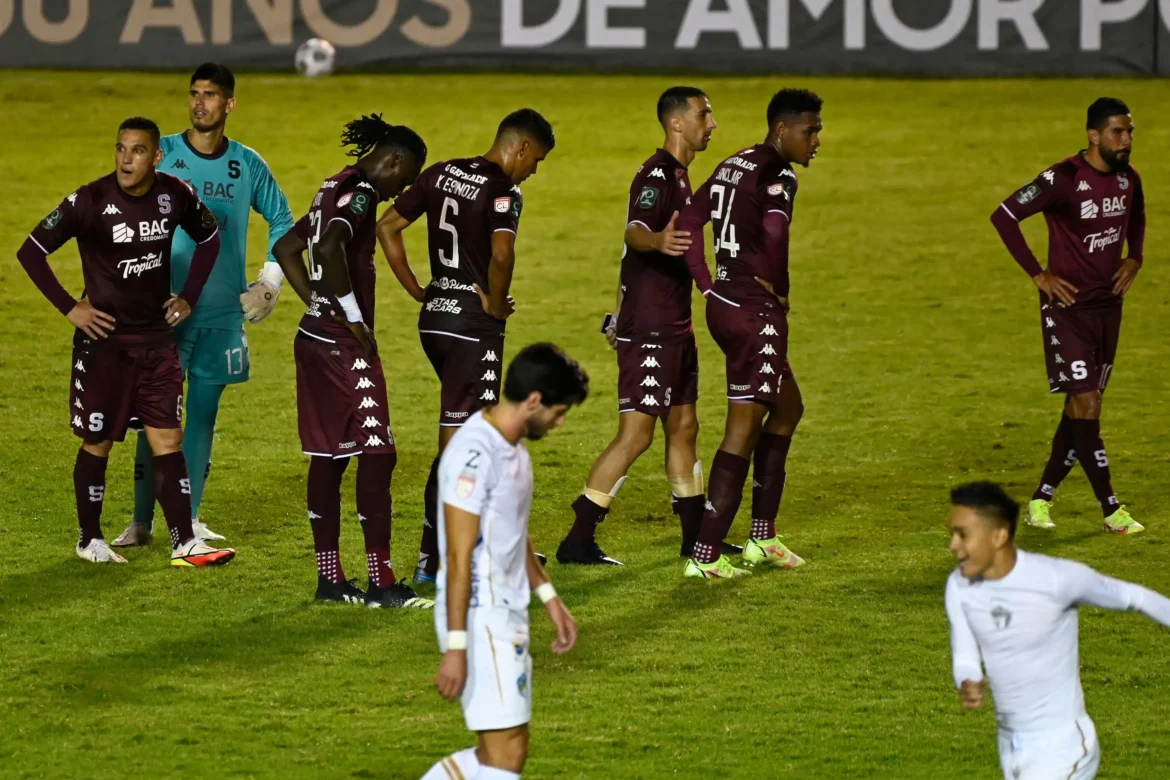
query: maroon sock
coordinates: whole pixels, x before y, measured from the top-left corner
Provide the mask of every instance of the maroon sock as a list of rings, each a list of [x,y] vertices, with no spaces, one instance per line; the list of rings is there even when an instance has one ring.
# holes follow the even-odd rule
[[[730,529],[742,500],[742,494],[750,464],[748,459],[720,450],[715,455],[707,488],[706,508],[695,548],[694,559],[701,563],[712,563],[719,558],[721,545]]]
[[[1113,492],[1108,461],[1103,443],[1100,437],[1100,421],[1088,419],[1070,420],[1071,433],[1078,460],[1081,464],[1106,518],[1115,511],[1119,503]]]
[[[108,458],[96,456],[79,448],[74,470],[75,498],[80,532],[78,545],[84,549],[92,539],[104,539],[100,522],[104,498],[105,478]]]
[[[155,455],[152,462],[155,497],[161,507],[169,529],[173,548],[190,541],[194,535],[191,523],[191,490],[185,458],[181,451],[163,455]]]
[[[585,544],[595,539],[596,526],[602,522],[610,509],[602,507],[595,503],[584,494],[580,494],[571,506],[575,514],[575,520],[564,542],[571,544]]]
[[[391,559],[392,510],[391,481],[397,458],[395,454],[379,455],[362,455],[358,457],[358,468],[356,482],[356,505],[364,536],[366,550],[370,584],[382,588],[388,588],[396,582]]]
[[[786,479],[786,462],[792,439],[788,436],[763,432],[760,437],[754,452],[751,537],[760,540],[772,539],[776,534],[775,522],[781,502]]]
[[[1066,414],[1062,414],[1061,420],[1052,440],[1052,448],[1049,460],[1044,469],[1040,484],[1032,496],[1033,500],[1040,499],[1051,501],[1056,490],[1071,471],[1077,460],[1075,445],[1072,437],[1070,424],[1072,420]]]
[[[438,470],[440,459],[437,457],[433,460],[424,491],[424,523],[419,553],[418,568],[422,569],[429,575],[434,576],[438,569],[438,531],[437,527],[438,491]]]
[[[696,496],[682,498],[672,495],[672,509],[679,517],[682,535],[682,543],[684,547],[693,547],[697,540],[702,523],[706,499],[704,493]]]
[[[342,479],[348,460],[317,456],[310,459],[307,490],[308,512],[313,535],[318,571],[321,577],[338,584],[346,581],[339,554],[340,520],[341,511],[340,490]]]

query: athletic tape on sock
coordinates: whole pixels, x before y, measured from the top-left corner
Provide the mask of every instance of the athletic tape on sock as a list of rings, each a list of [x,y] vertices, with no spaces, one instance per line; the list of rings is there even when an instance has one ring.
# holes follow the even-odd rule
[[[702,495],[704,491],[702,467],[701,461],[697,461],[691,475],[668,475],[668,480],[673,494],[679,498],[685,498]]]

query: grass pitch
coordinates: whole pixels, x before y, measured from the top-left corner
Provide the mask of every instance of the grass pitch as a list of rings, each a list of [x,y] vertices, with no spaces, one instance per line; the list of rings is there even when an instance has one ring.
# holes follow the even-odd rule
[[[600,537],[625,569],[549,568],[581,627],[580,645],[565,658],[551,656],[547,620],[534,608],[535,710],[529,777],[998,778],[992,710],[962,714],[951,686],[943,583],[952,566],[944,526],[949,485],[977,476],[1001,480],[1024,499],[1038,480],[1060,404],[1047,394],[1033,288],[1001,246],[987,218],[1001,197],[1083,144],[1083,108],[1101,93],[1128,100],[1139,129],[1135,163],[1144,176],[1149,208],[1148,260],[1131,293],[1103,425],[1118,493],[1149,530],[1136,538],[1109,537],[1079,468],[1059,494],[1053,534],[1021,529],[1023,547],[1083,560],[1108,573],[1170,593],[1167,429],[1170,287],[1163,250],[1170,235],[1170,107],[1161,81],[911,81],[799,78],[826,98],[822,153],[802,179],[793,233],[791,354],[808,408],[792,451],[779,528],[810,565],[715,588],[682,579],[659,442],[636,466]],[[203,516],[241,552],[224,570],[170,570],[163,545],[130,552],[128,567],[95,567],[77,561],[71,470],[77,444],[68,427],[69,327],[27,280],[13,256],[28,231],[72,189],[109,171],[116,124],[130,114],[150,115],[169,133],[186,128],[185,74],[72,74],[0,72],[0,227],[5,330],[0,346],[0,773],[6,777],[251,777],[416,778],[438,758],[471,742],[457,707],[441,702],[431,687],[438,659],[430,616],[311,606],[315,575],[295,419],[292,339],[302,307],[289,289],[273,317],[249,330],[254,379],[224,395]],[[532,447],[538,483],[531,529],[539,547],[551,553],[572,518],[568,507],[616,424],[616,365],[596,326],[615,296],[627,188],[633,172],[661,140],[652,105],[669,81],[694,81],[709,91],[719,125],[709,150],[691,166],[696,188],[722,157],[763,137],[766,99],[789,79],[476,76],[352,76],[313,81],[244,73],[228,133],[264,155],[300,216],[320,181],[347,162],[336,143],[344,121],[374,110],[421,131],[435,160],[483,152],[504,112],[530,104],[553,120],[559,145],[526,190],[507,350],[550,337],[586,364],[595,392],[562,432]],[[1140,617],[1082,612],[1083,681],[1103,747],[1103,778],[1170,777],[1170,634]],[[434,447],[439,389],[415,336],[416,308],[379,259],[378,332],[400,455],[394,490],[397,569],[411,573],[420,532],[422,488]],[[708,464],[723,428],[722,361],[696,306],[701,357],[701,453]],[[131,516],[132,445],[116,446],[108,475],[104,528],[111,539]],[[365,578],[353,501],[346,501],[342,556],[350,574]],[[81,289],[74,247],[52,258],[68,289]],[[426,278],[425,227],[406,232],[413,263]],[[264,258],[266,226],[253,216],[250,265]],[[1025,230],[1042,252],[1043,222],[1032,219]],[[746,503],[731,536],[746,535]]]

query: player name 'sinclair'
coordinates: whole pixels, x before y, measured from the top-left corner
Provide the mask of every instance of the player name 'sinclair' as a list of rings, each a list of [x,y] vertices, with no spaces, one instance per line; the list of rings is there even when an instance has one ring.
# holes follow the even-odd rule
[[[734,186],[739,184],[739,182],[743,174],[743,171],[739,171],[728,168],[720,168],[717,172],[715,176],[717,180],[729,183]]]

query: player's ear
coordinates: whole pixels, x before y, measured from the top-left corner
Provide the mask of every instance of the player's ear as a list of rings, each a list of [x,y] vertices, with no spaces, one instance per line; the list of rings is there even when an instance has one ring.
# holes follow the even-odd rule
[[[525,410],[528,412],[533,413],[539,410],[542,405],[542,394],[538,391],[532,391],[525,400],[523,405]]]
[[[234,110],[236,103],[235,98],[231,97],[226,100],[225,109],[225,114],[230,114]]]
[[[160,164],[162,160],[164,155],[161,147],[156,149],[153,157],[153,161],[152,165],[156,167]]]

